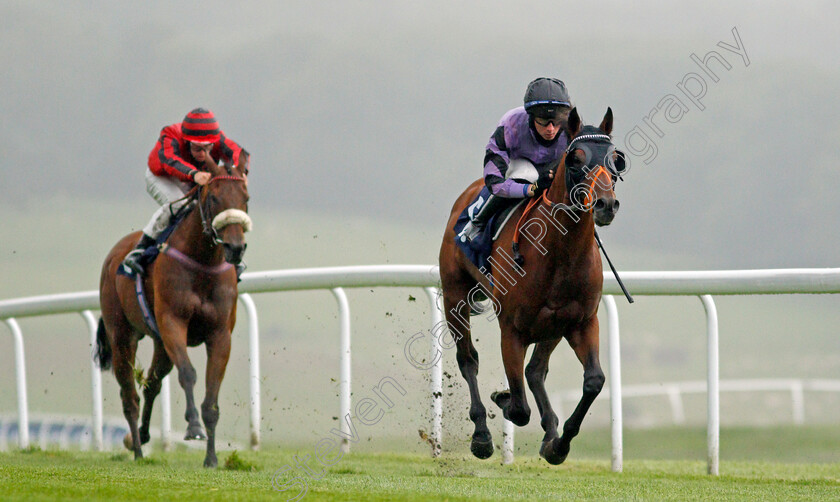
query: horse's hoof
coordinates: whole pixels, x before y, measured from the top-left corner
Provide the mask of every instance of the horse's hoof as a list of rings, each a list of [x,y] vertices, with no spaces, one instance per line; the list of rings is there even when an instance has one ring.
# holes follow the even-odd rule
[[[203,430],[200,426],[189,426],[185,435],[184,440],[206,440],[207,437]]]
[[[539,452],[539,456],[544,458],[544,453],[547,445],[550,444],[551,440],[544,440],[543,442],[542,440],[541,446]]]
[[[147,444],[150,440],[150,434],[148,430],[141,429],[139,432],[141,445],[143,444]]]
[[[486,434],[486,439],[477,437],[474,435],[471,441],[470,450],[474,456],[480,459],[486,459],[491,457],[494,451],[494,444],[490,435]]]
[[[503,412],[504,418],[521,427],[528,424],[530,420],[530,409],[526,408],[513,408],[511,403],[513,403],[511,394],[509,390],[505,390],[491,393],[491,399]]]
[[[505,409],[504,417],[515,425],[519,427],[523,427],[529,423],[530,419],[530,410],[516,409],[511,410],[511,406]]]
[[[506,409],[509,404],[511,399],[511,395],[509,390],[505,390],[503,391],[496,391],[491,394],[491,399],[497,406],[503,410]]]
[[[124,435],[123,442],[124,447],[129,450],[133,450],[134,448],[133,444],[133,440],[130,432],[129,432]]]
[[[540,456],[544,458],[549,464],[558,465],[564,462],[570,450],[570,445],[568,444],[563,445],[560,438],[553,438],[552,440],[543,442],[540,451]]]
[[[210,457],[209,456],[205,458],[204,463],[204,467],[209,468],[213,468],[217,467],[217,460],[216,456]]]

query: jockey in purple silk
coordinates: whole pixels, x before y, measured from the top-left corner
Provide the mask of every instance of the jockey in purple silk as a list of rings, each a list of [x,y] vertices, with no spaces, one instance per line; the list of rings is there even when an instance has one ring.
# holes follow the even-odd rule
[[[547,188],[553,175],[552,167],[561,158],[569,142],[565,128],[571,106],[570,98],[564,83],[558,79],[542,77],[534,80],[528,85],[524,98],[524,106],[515,108],[504,114],[487,144],[484,162],[484,181],[491,195],[457,237],[470,240],[477,236],[492,216],[512,199],[533,197],[538,189]]]

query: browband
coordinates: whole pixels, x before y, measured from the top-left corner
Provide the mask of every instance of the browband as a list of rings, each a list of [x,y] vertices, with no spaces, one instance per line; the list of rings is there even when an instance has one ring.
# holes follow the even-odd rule
[[[571,141],[567,147],[566,152],[567,154],[572,151],[572,147],[576,142],[584,140],[605,140],[611,142],[611,137],[605,134],[584,134],[576,137]]]

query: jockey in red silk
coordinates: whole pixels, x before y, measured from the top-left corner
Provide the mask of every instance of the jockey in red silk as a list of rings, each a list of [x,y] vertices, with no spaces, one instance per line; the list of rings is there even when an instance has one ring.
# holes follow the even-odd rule
[[[570,97],[564,83],[558,79],[541,77],[534,80],[527,87],[524,99],[524,106],[513,109],[504,114],[486,146],[484,162],[484,181],[491,195],[478,212],[459,234],[459,238],[470,240],[476,236],[494,213],[506,205],[508,200],[533,197],[538,188],[545,188],[553,176],[553,171],[549,171],[550,166],[561,158],[568,144],[569,139],[564,130],[571,107]]]
[[[206,185],[212,177],[209,172],[202,170],[205,162],[212,161],[218,164],[221,160],[237,165],[243,148],[224,134],[212,112],[202,108],[196,108],[188,113],[182,122],[164,127],[156,144],[149,155],[146,176],[147,192],[161,205],[143,229],[143,234],[136,248],[127,255],[122,264],[140,274],[145,273],[140,259],[145,249],[155,244],[160,233],[169,226],[171,216],[188,202],[182,198],[195,185]],[[246,165],[245,174],[249,171]]]

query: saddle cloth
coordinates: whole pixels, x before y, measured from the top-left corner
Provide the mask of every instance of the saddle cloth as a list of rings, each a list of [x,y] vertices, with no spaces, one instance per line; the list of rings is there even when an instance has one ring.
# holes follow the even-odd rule
[[[488,259],[492,251],[492,245],[510,219],[513,211],[528,199],[509,199],[509,204],[491,217],[485,226],[475,238],[470,241],[462,242],[457,236],[470,220],[472,215],[476,215],[492,193],[485,185],[476,197],[462,212],[459,216],[454,227],[456,236],[455,242],[459,246],[471,263],[481,270],[484,268],[484,273],[488,273],[492,270]]]

